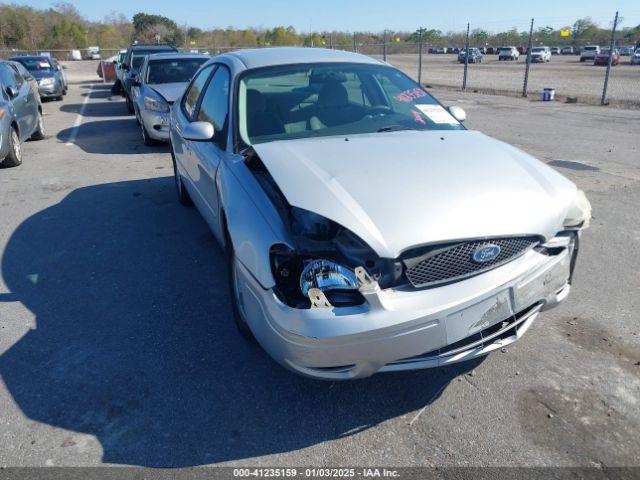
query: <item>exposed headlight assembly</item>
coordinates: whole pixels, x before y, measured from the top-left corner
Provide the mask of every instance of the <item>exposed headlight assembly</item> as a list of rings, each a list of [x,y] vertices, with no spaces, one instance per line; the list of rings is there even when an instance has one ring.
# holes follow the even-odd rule
[[[272,269],[276,284],[276,293],[282,302],[291,307],[298,308],[309,308],[313,304],[312,297],[317,293],[321,293],[330,306],[342,307],[360,305],[365,301],[359,290],[359,283],[353,270],[337,261],[324,258],[314,258],[308,253],[300,253],[289,250],[283,245],[272,247],[271,256]]]
[[[53,85],[55,83],[55,79],[52,77],[48,77],[46,78],[42,78],[40,81],[40,85],[43,86]]]
[[[169,112],[169,106],[165,101],[151,97],[145,95],[144,102],[145,108],[152,111],[163,112]]]
[[[317,288],[324,292],[343,289],[350,290],[357,290],[359,286],[354,272],[350,269],[330,260],[318,259],[307,262],[300,276],[300,289],[303,295],[308,296],[310,288]]]
[[[585,193],[581,190],[578,190],[575,198],[565,218],[563,225],[565,229],[583,229],[589,227],[592,211],[590,203],[586,197]]]
[[[274,290],[279,299],[290,307],[299,308],[309,308],[327,302],[321,306],[344,307],[361,305],[366,301],[363,292],[363,277],[365,286],[372,283],[383,289],[396,285],[401,281],[403,273],[402,263],[394,259],[381,258],[361,239],[347,229],[333,221],[318,214],[295,207],[288,207],[282,219],[289,223],[291,236],[288,245],[278,244],[272,246],[270,254],[272,272],[276,285]]]

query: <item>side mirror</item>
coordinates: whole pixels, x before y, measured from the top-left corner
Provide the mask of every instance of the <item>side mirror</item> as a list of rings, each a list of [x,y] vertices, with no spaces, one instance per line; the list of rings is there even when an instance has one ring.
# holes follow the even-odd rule
[[[466,120],[466,114],[465,110],[460,107],[456,106],[449,106],[448,109],[449,113],[457,120],[462,123]]]
[[[207,141],[211,140],[214,136],[214,128],[212,124],[208,122],[201,121],[197,121],[191,123],[186,126],[184,130],[182,135],[184,139],[194,141]]]
[[[17,89],[13,86],[8,86],[7,88],[6,86],[6,91],[9,97],[12,99],[18,96],[19,93]]]

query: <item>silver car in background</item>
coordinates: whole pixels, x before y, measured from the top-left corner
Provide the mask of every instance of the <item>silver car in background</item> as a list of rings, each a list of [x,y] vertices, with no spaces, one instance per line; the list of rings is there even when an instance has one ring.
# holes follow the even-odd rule
[[[434,367],[479,357],[514,342],[525,333],[539,313],[560,303],[569,293],[582,229],[588,226],[591,208],[583,192],[558,172],[516,148],[463,127],[464,111],[457,107],[446,108],[400,70],[366,56],[337,50],[302,48],[270,48],[231,52],[213,58],[198,71],[182,98],[171,110],[171,140],[176,189],[182,204],[194,203],[228,255],[230,296],[236,324],[243,335],[253,336],[276,361],[298,373],[319,379],[351,379],[382,372]]]
[[[142,137],[145,145],[153,145],[160,141],[169,141],[169,111],[172,104],[181,97],[194,74],[210,57],[198,54],[160,53],[149,55],[145,58],[140,68],[138,75],[134,78],[131,90],[136,118],[141,127]]]
[[[46,56],[15,56],[8,59],[22,64],[38,82],[40,99],[49,99],[62,100],[66,92],[66,83],[63,77],[62,68],[50,58]]]

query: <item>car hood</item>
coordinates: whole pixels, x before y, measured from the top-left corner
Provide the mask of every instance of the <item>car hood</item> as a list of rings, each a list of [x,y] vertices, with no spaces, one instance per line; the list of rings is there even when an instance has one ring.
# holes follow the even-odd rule
[[[474,131],[405,131],[270,142],[253,146],[290,204],[322,215],[349,229],[361,238],[383,258],[396,258],[406,249],[433,243],[459,239],[537,234],[549,238],[562,228],[563,221],[576,193],[575,185],[551,168],[518,149]]]
[[[179,99],[184,92],[188,84],[187,82],[182,82],[178,83],[156,84],[149,84],[148,87],[155,91],[167,101],[167,102],[172,103]]]

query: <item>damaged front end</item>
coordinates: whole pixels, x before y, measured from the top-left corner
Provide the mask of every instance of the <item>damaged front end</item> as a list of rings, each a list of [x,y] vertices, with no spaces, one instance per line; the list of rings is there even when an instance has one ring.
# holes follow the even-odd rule
[[[245,163],[278,212],[284,225],[288,228],[289,238],[287,242],[273,245],[270,250],[270,264],[275,283],[274,292],[282,302],[292,308],[339,307],[356,306],[365,303],[363,289],[368,292],[373,288],[386,288],[397,284],[402,277],[403,267],[399,260],[381,258],[361,239],[352,232],[333,221],[313,212],[290,205],[254,150],[250,148],[244,153]]]

